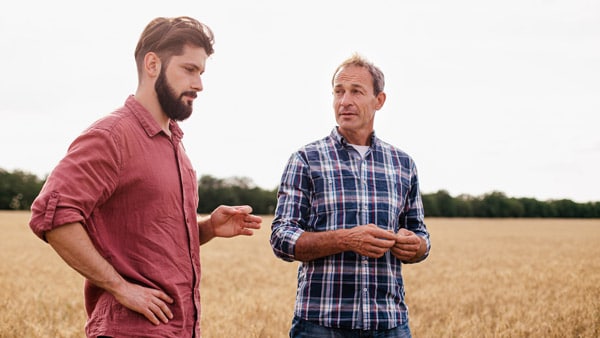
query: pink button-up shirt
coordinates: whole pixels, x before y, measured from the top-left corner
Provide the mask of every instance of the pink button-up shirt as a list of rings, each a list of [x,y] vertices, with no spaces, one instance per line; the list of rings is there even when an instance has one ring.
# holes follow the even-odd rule
[[[175,300],[170,306],[175,317],[167,323],[155,326],[143,316],[124,307],[109,293],[87,281],[85,285],[85,304],[88,317],[86,332],[88,336],[108,335],[113,336],[182,337],[200,336],[200,292],[200,247],[196,213],[198,202],[197,177],[181,143],[183,133],[175,122],[170,123],[171,139],[164,133],[148,111],[130,95],[123,107],[93,124],[72,143],[66,155],[49,176],[40,194],[32,206],[31,228],[40,238],[45,239],[45,232],[70,222],[82,222],[99,253],[128,281],[145,286],[162,290]]]

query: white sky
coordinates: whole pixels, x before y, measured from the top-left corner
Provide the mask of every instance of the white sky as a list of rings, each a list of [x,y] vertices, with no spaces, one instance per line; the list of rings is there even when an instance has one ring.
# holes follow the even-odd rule
[[[600,200],[600,2],[595,0],[519,0],[321,1],[138,1],[135,6],[128,1],[40,1],[4,2],[0,7],[0,60],[3,70],[0,79],[0,168],[8,170],[21,169],[44,177],[59,162],[73,139],[92,122],[119,107],[136,88],[137,78],[132,52],[143,28],[153,17],[187,15],[204,21],[216,34],[216,52],[208,62],[204,80],[205,90],[198,96],[192,118],[182,123],[186,148],[200,176],[206,173],[217,177],[246,176],[265,189],[276,188],[289,155],[304,144],[327,135],[335,124],[331,103],[330,77],[337,64],[356,51],[380,66],[386,76],[387,103],[376,115],[377,136],[407,151],[416,161],[424,194],[444,189],[454,195],[463,194],[478,195],[499,190],[512,197],[533,197],[541,200],[566,198],[581,202]]]

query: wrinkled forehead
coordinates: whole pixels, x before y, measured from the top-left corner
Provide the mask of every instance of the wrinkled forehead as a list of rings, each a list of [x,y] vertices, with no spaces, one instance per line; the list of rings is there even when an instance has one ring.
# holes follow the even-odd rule
[[[349,65],[343,67],[338,70],[333,79],[333,85],[334,87],[346,85],[363,87],[369,89],[373,90],[373,80],[371,75],[367,68],[359,66],[353,65]]]

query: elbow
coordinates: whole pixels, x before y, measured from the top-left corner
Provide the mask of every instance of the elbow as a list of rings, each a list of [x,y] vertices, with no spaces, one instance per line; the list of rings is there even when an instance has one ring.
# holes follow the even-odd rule
[[[272,233],[271,237],[270,242],[272,250],[275,256],[280,259],[287,262],[292,262],[295,260],[294,253],[295,247],[295,243],[290,242],[283,239],[279,237]]]
[[[278,258],[284,261],[288,262],[292,262],[295,260],[294,257],[281,251],[274,248],[273,249],[274,255]]]

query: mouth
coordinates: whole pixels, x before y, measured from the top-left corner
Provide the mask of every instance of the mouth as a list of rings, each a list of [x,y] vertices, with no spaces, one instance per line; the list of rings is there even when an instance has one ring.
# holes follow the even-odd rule
[[[191,105],[193,102],[196,97],[197,99],[197,93],[193,92],[185,92],[181,95],[181,99],[189,105]]]
[[[338,108],[338,115],[341,116],[347,116],[356,115],[356,113],[355,109],[352,109],[355,107],[349,106],[343,106]]]
[[[356,115],[355,113],[347,111],[342,111],[344,112],[339,112],[338,115],[340,117],[351,117]]]
[[[197,93],[195,92],[193,92],[189,91],[191,92],[184,92],[181,96],[192,100],[196,98],[197,98]]]

